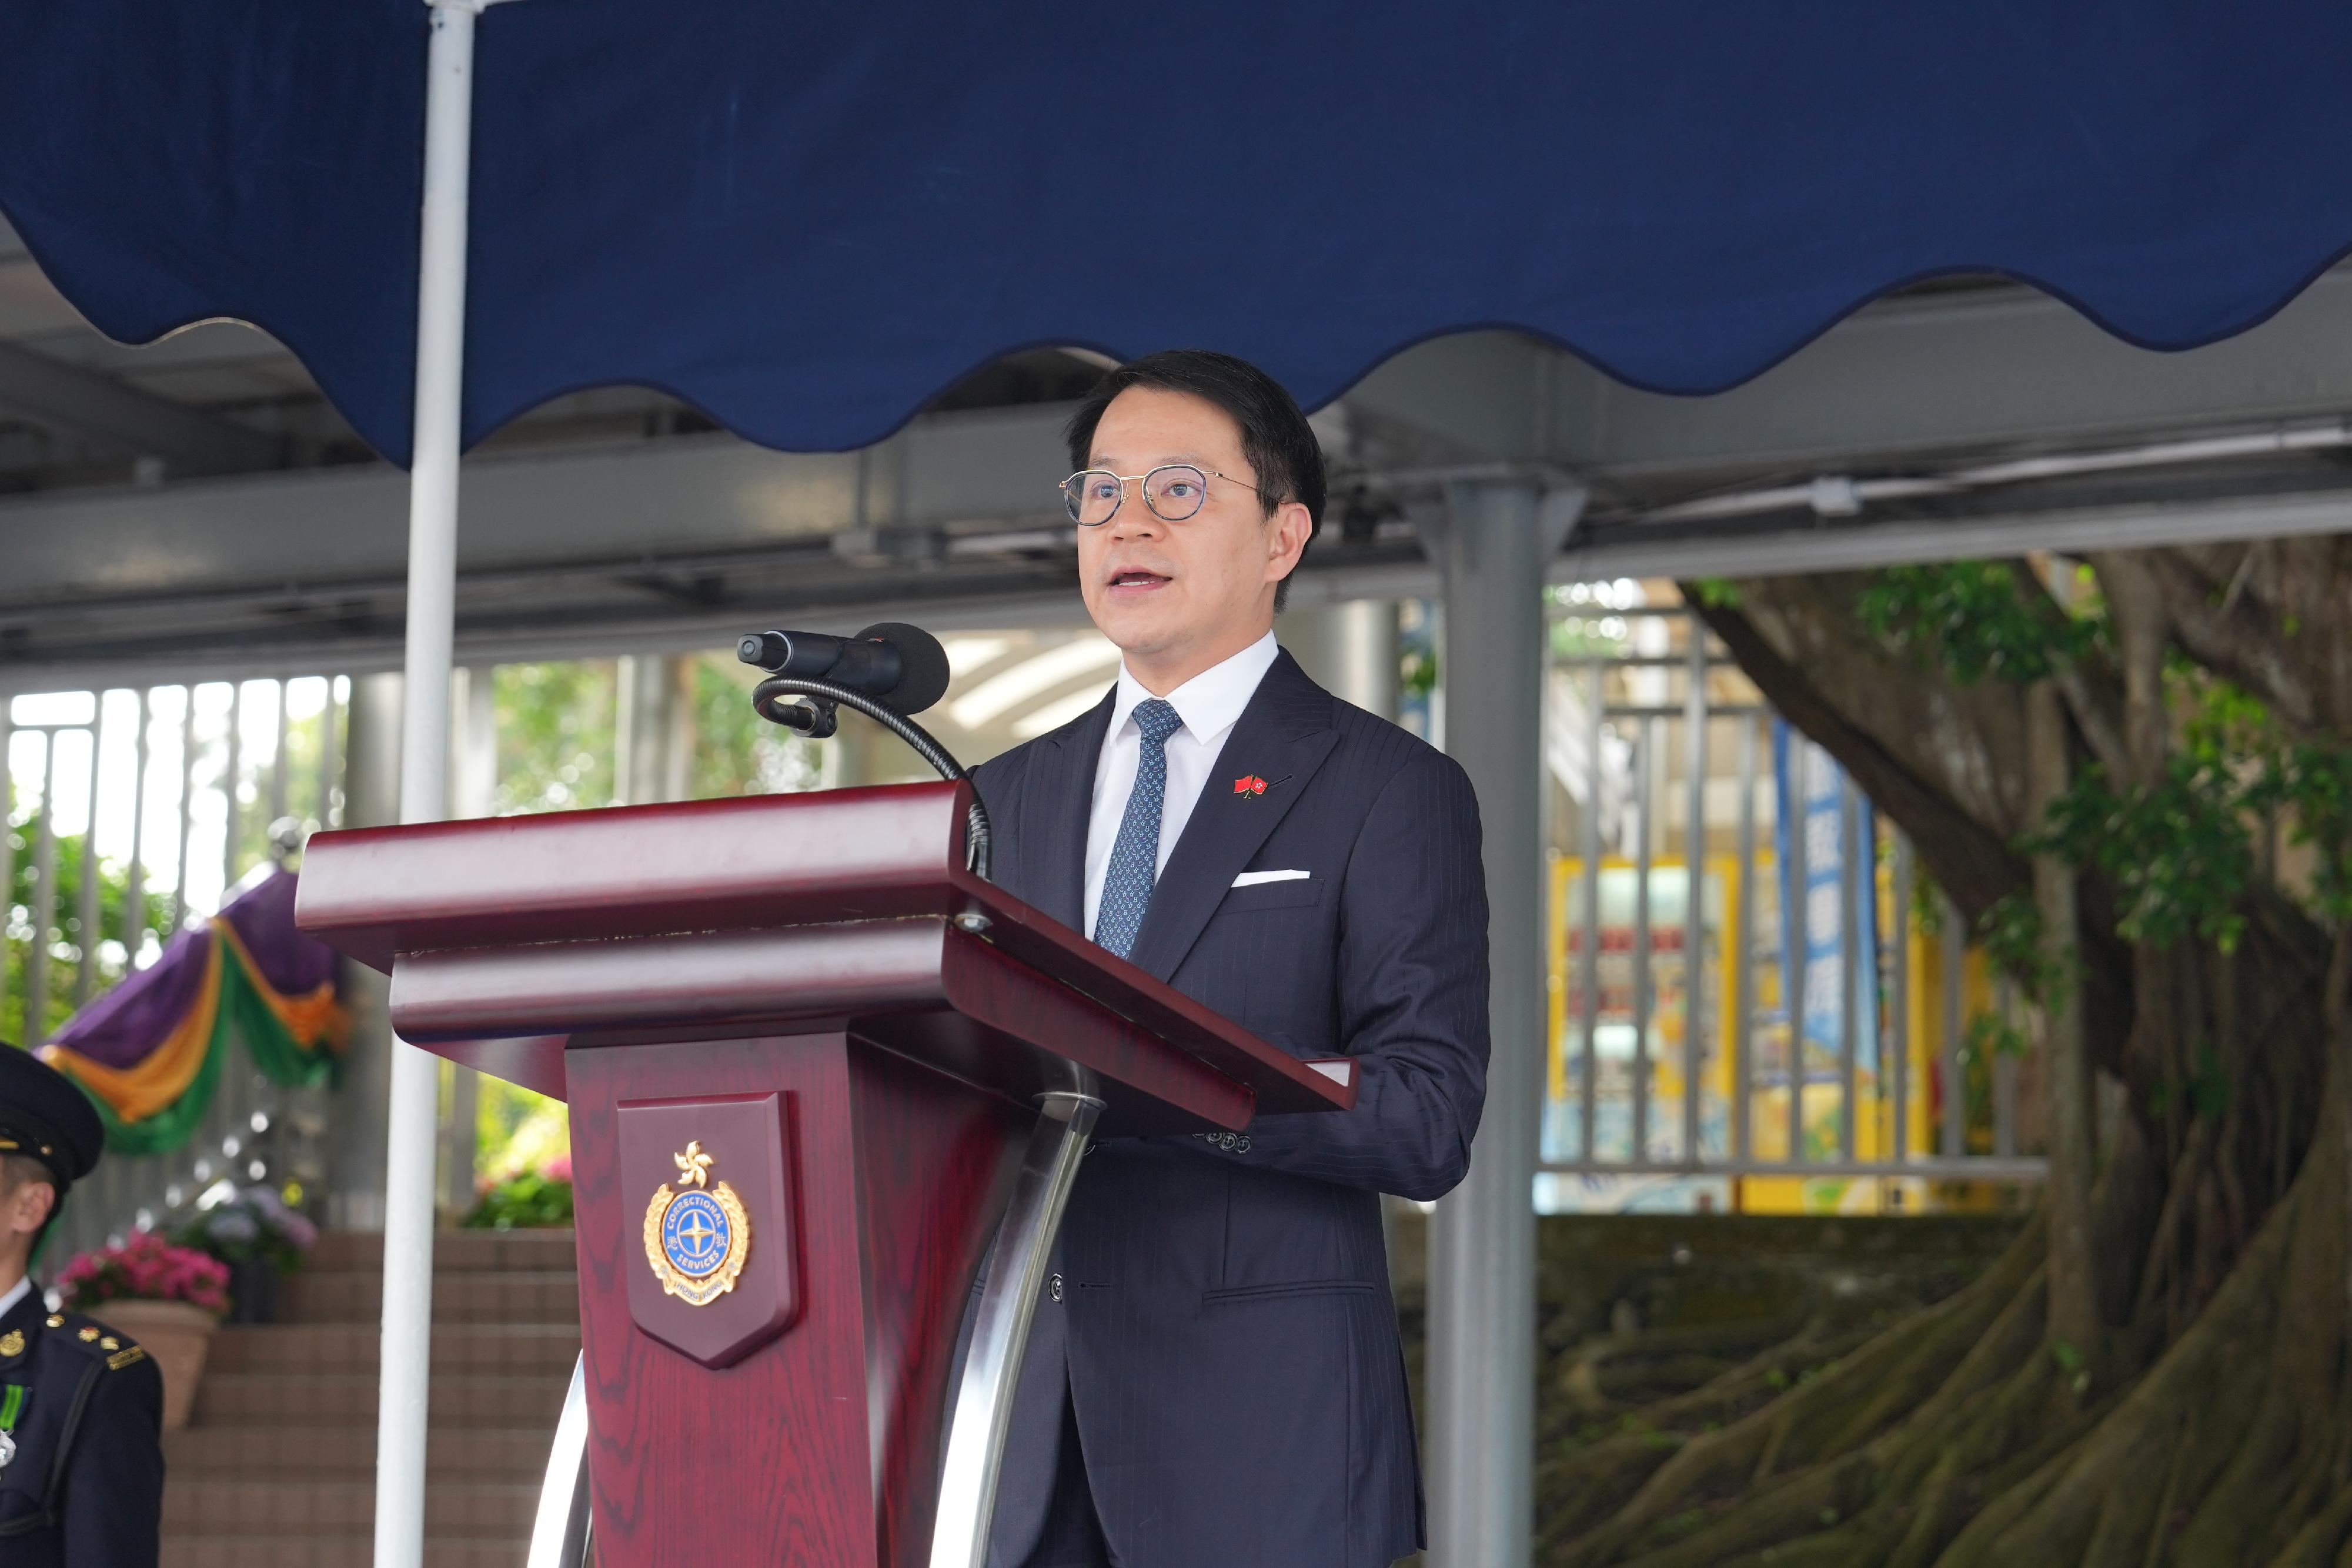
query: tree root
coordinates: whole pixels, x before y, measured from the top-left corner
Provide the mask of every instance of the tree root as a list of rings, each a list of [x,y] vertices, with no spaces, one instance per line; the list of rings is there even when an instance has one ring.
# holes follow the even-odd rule
[[[2346,1253],[2321,1236],[2295,1243],[2298,1220],[2341,1229],[2341,1207],[2310,1192],[2352,1161],[2310,1160],[2295,1189],[2268,1216],[2201,1312],[2146,1372],[2120,1386],[2086,1395],[2048,1346],[2042,1228],[1967,1290],[1880,1334],[1781,1396],[1712,1432],[1649,1432],[1646,1477],[1617,1437],[1591,1447],[1559,1471],[1608,1492],[1643,1477],[1622,1507],[1581,1506],[1548,1533],[1545,1561],[1563,1568],[1711,1568],[1731,1564],[1800,1568],[2352,1568],[2352,1441],[2336,1437],[2337,1375],[2321,1375],[2329,1357],[2285,1342],[2295,1304]]]
[[[1659,1392],[1676,1396],[1706,1387],[1726,1374],[1738,1370],[1742,1361],[1791,1342],[1807,1327],[1802,1321],[1782,1320],[1605,1336],[1568,1354],[1560,1374],[1561,1390],[1570,1408],[1588,1416],[1614,1415],[1635,1406],[1650,1406]]]
[[[1879,1334],[1769,1405],[1718,1429],[1692,1437],[1664,1460],[1624,1504],[1580,1538],[1563,1540],[1568,1529],[1546,1531],[1558,1549],[1547,1556],[1569,1568],[1593,1568],[1663,1547],[1676,1552],[1661,1563],[1684,1561],[1673,1538],[1691,1535],[1692,1563],[1715,1563],[1822,1528],[1825,1511],[1832,1520],[1851,1518],[1862,1505],[1847,1493],[1857,1484],[1874,1490],[1882,1481],[1880,1459],[1859,1452],[1871,1431],[1857,1417],[1866,1411],[1874,1427],[1935,1405],[1935,1391],[1950,1384],[1958,1398],[1981,1384],[1991,1358],[2029,1356],[2040,1333],[2042,1227],[2035,1222],[1980,1279],[1962,1291]],[[1626,1474],[1624,1450],[1595,1452],[1558,1478],[1572,1491],[1591,1483],[1597,1491]],[[1762,1510],[1769,1516],[1721,1533],[1709,1523],[1720,1500],[1745,1492],[1734,1512]],[[1588,1504],[1569,1511],[1578,1524],[1606,1511]],[[2024,1332],[1995,1332],[2021,1317]]]

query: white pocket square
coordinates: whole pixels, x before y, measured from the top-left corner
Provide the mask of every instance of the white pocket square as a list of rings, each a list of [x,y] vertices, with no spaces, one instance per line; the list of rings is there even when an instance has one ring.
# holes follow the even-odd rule
[[[1243,873],[1237,875],[1231,885],[1236,889],[1273,883],[1309,880],[1311,873],[1306,870],[1274,870]]]

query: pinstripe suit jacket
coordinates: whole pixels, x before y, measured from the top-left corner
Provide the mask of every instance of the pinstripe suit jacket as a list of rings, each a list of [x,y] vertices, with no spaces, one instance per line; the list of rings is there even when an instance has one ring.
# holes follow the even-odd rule
[[[1017,1564],[1038,1539],[1055,1471],[1065,1400],[1075,1413],[1087,1476],[1108,1541],[1129,1567],[1373,1568],[1415,1551],[1424,1537],[1418,1458],[1389,1287],[1377,1194],[1433,1199],[1462,1178],[1483,1104],[1488,1043],[1487,917],[1475,798],[1457,764],[1402,730],[1315,686],[1286,652],[1271,668],[1235,726],[1154,891],[1131,957],[1137,965],[1264,1038],[1304,1057],[1349,1054],[1359,1061],[1359,1100],[1350,1112],[1263,1116],[1242,1136],[1111,1140],[1089,1154],[1073,1193],[1024,1367],[999,1498],[992,1561]],[[1109,698],[1086,716],[982,766],[974,778],[996,831],[995,877],[1021,899],[1077,926],[1091,796]],[[1233,888],[1237,873],[1304,869],[1308,877]],[[1253,774],[1268,781],[1265,794],[1234,792],[1231,779]]]

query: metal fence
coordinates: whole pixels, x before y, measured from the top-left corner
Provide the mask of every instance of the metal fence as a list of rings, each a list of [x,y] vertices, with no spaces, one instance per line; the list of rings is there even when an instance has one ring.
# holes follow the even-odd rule
[[[1937,897],[1920,901],[1911,850],[1823,754],[1787,729],[1682,606],[1565,605],[1556,612],[1545,751],[1556,781],[1551,936],[1553,1020],[1541,1170],[1596,1192],[1611,1178],[1909,1177],[1939,1181],[2035,1180],[2045,1163],[2021,1152],[2020,1059],[1990,1041],[2016,1042],[2019,1031],[1987,1028],[2016,1009]]]
[[[0,699],[0,756],[9,763],[8,831],[0,832],[0,887],[13,965],[0,967],[0,1029],[31,1048],[46,1042],[62,1003],[79,1008],[153,962],[172,935],[202,924],[257,869],[296,852],[310,830],[340,821],[344,683],[328,675],[130,689],[41,693]],[[324,1092],[282,1090],[256,1071],[242,1041],[233,1040],[211,1104],[182,1150],[152,1156],[110,1155],[71,1197],[47,1247],[53,1260],[140,1227],[168,1226],[222,1182],[320,1182],[327,1123]]]

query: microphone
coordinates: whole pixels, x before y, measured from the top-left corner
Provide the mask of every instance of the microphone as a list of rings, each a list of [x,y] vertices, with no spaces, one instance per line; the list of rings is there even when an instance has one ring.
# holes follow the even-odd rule
[[[885,622],[867,627],[851,639],[791,630],[745,634],[739,642],[739,659],[775,674],[829,683],[876,699],[900,715],[917,714],[933,706],[947,690],[950,671],[943,647],[929,633],[911,624]]]

